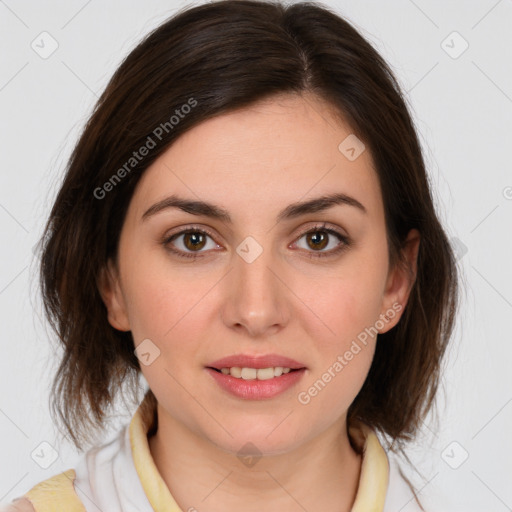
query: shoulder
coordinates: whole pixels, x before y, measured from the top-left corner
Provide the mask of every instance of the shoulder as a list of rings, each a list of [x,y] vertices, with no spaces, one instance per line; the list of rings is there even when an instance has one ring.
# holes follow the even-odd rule
[[[0,512],[52,512],[63,510],[67,512],[87,512],[84,504],[88,502],[87,511],[90,507],[87,497],[96,496],[94,491],[101,488],[106,496],[110,496],[122,480],[123,485],[126,475],[126,452],[130,446],[128,435],[128,426],[125,425],[111,441],[94,446],[81,455],[74,464],[73,468],[56,474],[37,483],[9,503],[0,502]],[[136,474],[135,467],[132,472]],[[124,460],[120,455],[125,455]]]
[[[74,469],[69,469],[40,482],[34,486],[27,492],[0,510],[0,512],[50,512],[56,510],[65,510],[68,512],[85,512],[85,508],[75,491],[74,482],[76,474]]]
[[[36,512],[33,506],[30,501],[26,498],[19,498],[11,503],[3,506],[0,508],[0,512]]]

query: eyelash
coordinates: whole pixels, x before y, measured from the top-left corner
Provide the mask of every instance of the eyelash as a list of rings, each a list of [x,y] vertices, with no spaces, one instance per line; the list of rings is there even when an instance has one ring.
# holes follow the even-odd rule
[[[306,251],[309,258],[321,258],[334,256],[339,254],[348,248],[352,242],[350,238],[336,230],[332,229],[326,227],[327,223],[323,223],[312,227],[303,232],[296,238],[295,242],[299,240],[305,235],[318,232],[325,232],[339,238],[341,242],[339,246],[326,252]],[[198,233],[207,235],[214,240],[214,235],[208,230],[204,228],[200,229],[194,226],[188,226],[180,231],[164,238],[162,243],[166,249],[179,257],[193,259],[195,259],[202,256],[201,252],[185,252],[173,248],[170,244],[174,239],[184,234]]]

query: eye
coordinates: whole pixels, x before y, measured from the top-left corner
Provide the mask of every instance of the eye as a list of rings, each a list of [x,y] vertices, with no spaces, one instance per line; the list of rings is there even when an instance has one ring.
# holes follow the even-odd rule
[[[351,243],[349,238],[345,235],[334,229],[326,228],[326,224],[321,224],[323,225],[316,226],[303,233],[297,240],[300,241],[304,238],[304,245],[300,246],[298,242],[295,243],[302,249],[304,249],[310,253],[308,256],[313,257],[324,257],[336,255],[347,248]]]
[[[350,238],[335,229],[325,227],[326,223],[313,227],[302,233],[295,243],[300,248],[306,251],[309,257],[326,257],[333,256],[348,248],[351,243]],[[203,256],[203,253],[213,249],[222,248],[213,239],[214,235],[207,230],[194,227],[188,227],[178,232],[164,238],[162,242],[163,246],[170,252],[179,257],[188,258],[195,258]],[[299,242],[304,239],[304,246]]]
[[[213,241],[212,236],[209,232],[195,228],[188,228],[165,238],[163,244],[168,250],[177,255],[183,257],[194,258],[199,256],[203,252],[220,247],[220,246]]]

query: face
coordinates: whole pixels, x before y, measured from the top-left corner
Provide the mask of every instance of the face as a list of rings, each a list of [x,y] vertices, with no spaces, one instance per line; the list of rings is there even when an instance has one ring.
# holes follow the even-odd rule
[[[398,321],[407,300],[410,281],[397,269],[390,269],[382,197],[370,153],[366,149],[356,158],[341,144],[352,132],[351,128],[333,117],[332,107],[312,96],[283,95],[205,122],[185,133],[145,171],[132,198],[120,237],[118,264],[110,268],[100,288],[109,312],[109,321],[116,329],[132,331],[135,346],[145,342],[142,371],[164,412],[194,433],[233,453],[250,440],[264,453],[284,453],[312,439],[332,426],[343,426],[347,410],[363,384],[371,364],[377,338],[374,333],[390,330]],[[239,396],[225,389],[218,380],[229,378],[208,368],[218,359],[237,354],[256,356],[274,354],[294,359],[304,369],[272,379],[289,378],[291,386],[272,396]],[[186,201],[209,203],[215,209],[190,205],[179,208],[164,201],[172,195]],[[311,203],[319,198],[338,194],[346,199],[340,202]],[[410,257],[415,260],[414,246]]]

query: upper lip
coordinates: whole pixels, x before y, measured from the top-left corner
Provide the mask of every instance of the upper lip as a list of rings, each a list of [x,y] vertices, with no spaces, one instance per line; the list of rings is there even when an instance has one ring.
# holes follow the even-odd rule
[[[222,368],[243,367],[259,369],[273,367],[283,367],[293,369],[301,369],[306,367],[302,364],[293,359],[276,354],[260,355],[254,355],[236,354],[216,360],[207,366],[213,368],[220,370]]]

